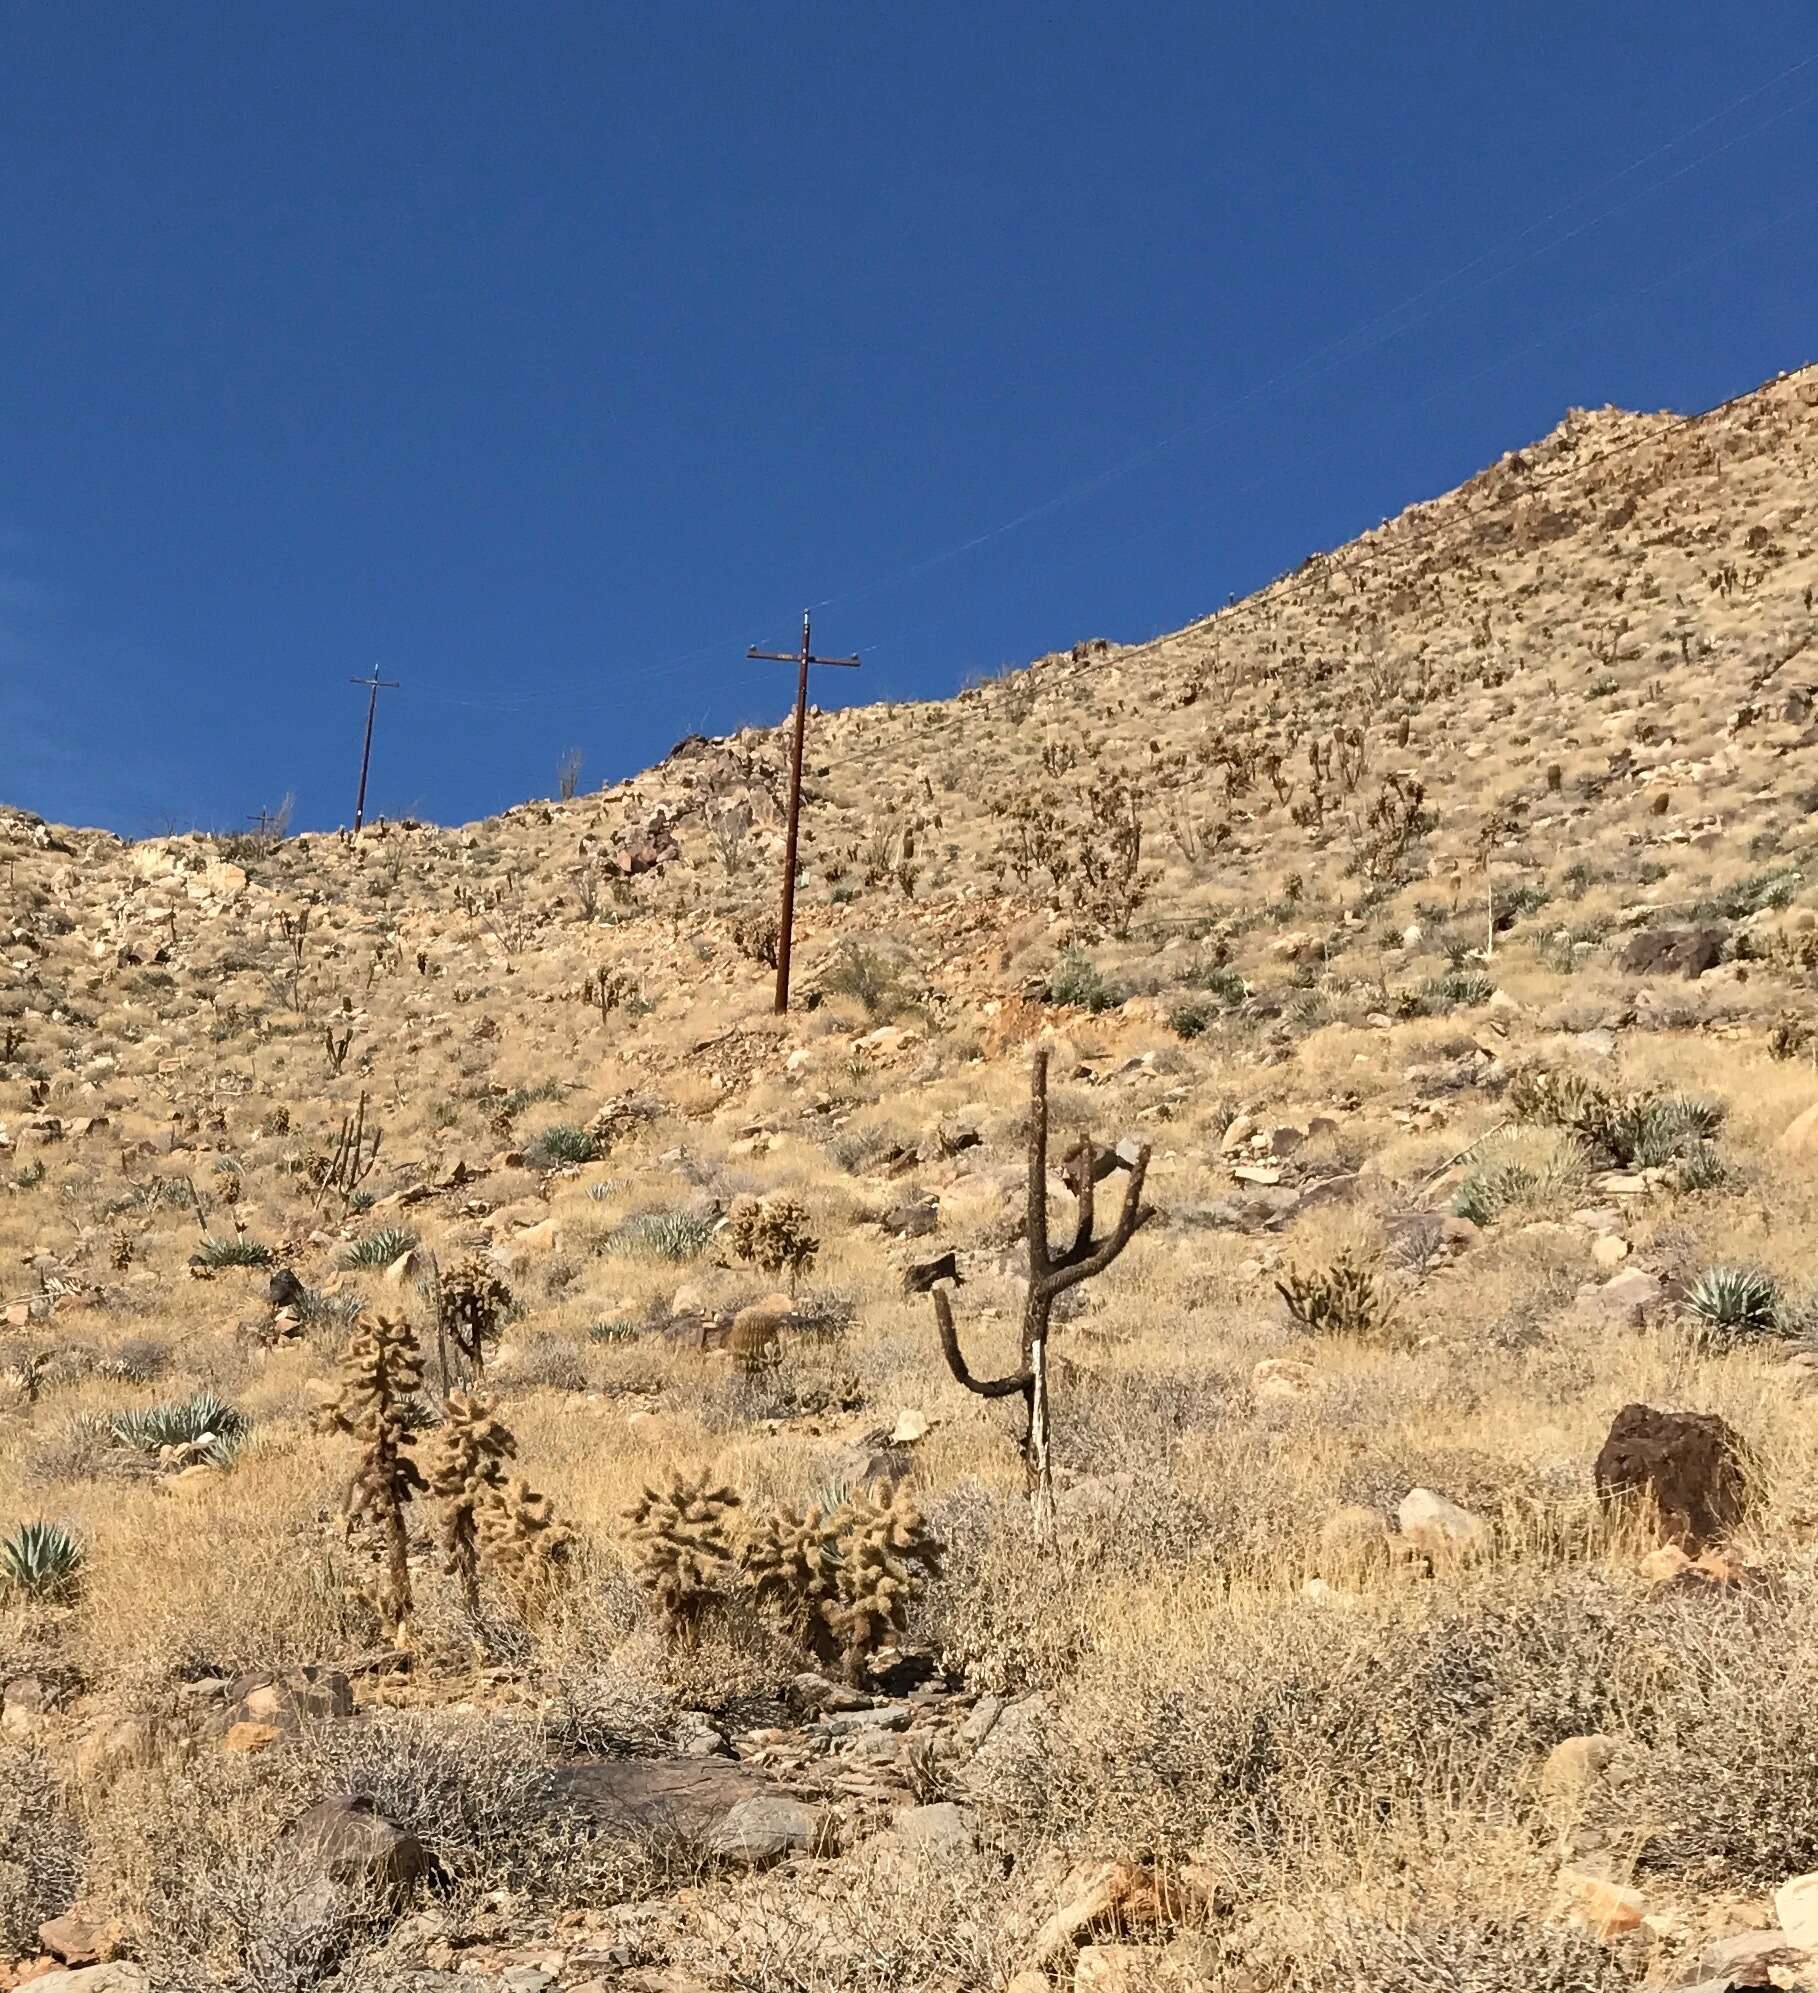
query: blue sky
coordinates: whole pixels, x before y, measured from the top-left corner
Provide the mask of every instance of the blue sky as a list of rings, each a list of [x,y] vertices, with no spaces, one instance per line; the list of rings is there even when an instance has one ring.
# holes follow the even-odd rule
[[[648,764],[682,734],[780,717],[788,672],[744,661],[746,642],[787,648],[810,601],[821,648],[864,651],[862,674],[824,674],[825,698],[921,697],[1090,635],[1135,640],[1180,623],[1543,433],[1570,404],[1700,407],[1818,355],[1818,14],[1808,0],[1490,7],[1130,0],[1127,5],[537,4],[63,4],[0,12],[0,800],[130,833],[233,825],[294,790],[300,826],[350,819],[364,698],[347,681],[376,662],[403,687],[381,703],[370,810],[463,820],[552,789],[561,750],[580,746],[588,786]]]

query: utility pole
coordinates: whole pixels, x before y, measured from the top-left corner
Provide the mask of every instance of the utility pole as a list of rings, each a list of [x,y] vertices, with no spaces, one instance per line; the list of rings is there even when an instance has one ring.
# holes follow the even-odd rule
[[[353,829],[356,835],[362,828],[378,689],[398,689],[398,681],[381,681],[376,665],[369,677],[349,679],[351,683],[368,687],[369,701],[366,719],[360,777]]]
[[[775,1013],[784,1014],[788,1007],[802,773],[807,707],[808,679],[810,666],[859,668],[859,657],[820,657],[811,653],[810,612],[804,609],[800,650],[796,653],[778,653],[748,647],[747,657],[753,659],[796,663],[798,670],[787,816],[786,842],[778,935]]]

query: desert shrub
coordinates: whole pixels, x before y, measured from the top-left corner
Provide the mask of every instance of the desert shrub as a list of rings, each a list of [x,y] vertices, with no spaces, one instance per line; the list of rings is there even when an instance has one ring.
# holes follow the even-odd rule
[[[265,1268],[275,1264],[275,1255],[270,1247],[253,1239],[238,1236],[230,1238],[206,1238],[196,1254],[197,1261],[212,1270]]]
[[[1518,1120],[1566,1129],[1581,1137],[1598,1160],[1622,1168],[1662,1167],[1708,1144],[1723,1122],[1725,1111],[1721,1102],[1681,1094],[1615,1093],[1576,1073],[1536,1069],[1518,1073],[1508,1089],[1509,1107]]]
[[[46,1758],[29,1751],[0,1747],[0,1952],[21,1958],[39,1951],[38,1925],[67,1911],[83,1880],[85,1842],[62,1789]]]
[[[1075,948],[1064,951],[1049,974],[1046,993],[1048,1001],[1054,1004],[1076,1006],[1096,1014],[1115,1008],[1124,1001],[1124,992],[1095,967],[1083,950]]]
[[[1513,1133],[1483,1151],[1453,1196],[1453,1213],[1483,1226],[1510,1212],[1533,1214],[1583,1194],[1586,1178],[1586,1155],[1579,1138],[1569,1134]]]
[[[866,944],[848,940],[842,943],[834,961],[824,970],[820,981],[828,994],[847,997],[859,1003],[868,1018],[878,1020],[904,1007],[907,1002],[906,967]]]
[[[1228,1006],[1241,1005],[1247,994],[1247,988],[1241,975],[1233,965],[1216,958],[1193,963],[1180,977],[1183,988],[1210,993]]]
[[[818,1255],[819,1241],[810,1229],[807,1211],[797,1199],[783,1192],[763,1198],[744,1197],[736,1201],[729,1215],[728,1237],[736,1255],[774,1277],[787,1271],[793,1285]]]
[[[1209,1002],[1198,1000],[1185,1000],[1173,1005],[1168,1014],[1168,1026],[1178,1037],[1190,1041],[1202,1035],[1215,1020],[1218,1008]]]
[[[578,1350],[572,1341],[552,1333],[532,1336],[512,1348],[507,1361],[499,1366],[499,1381],[515,1389],[538,1388],[561,1392],[578,1392],[587,1389],[587,1376]]]
[[[332,1330],[343,1331],[351,1326],[361,1313],[364,1303],[360,1294],[337,1294],[305,1286],[292,1305],[301,1323],[312,1326],[324,1326]]]
[[[46,1600],[66,1597],[77,1586],[84,1560],[83,1548],[70,1530],[56,1523],[38,1521],[22,1523],[12,1534],[0,1539],[0,1589],[33,1598]]]
[[[404,1227],[383,1226],[342,1247],[337,1257],[340,1265],[350,1269],[383,1270],[417,1247],[418,1239],[415,1233]]]
[[[682,1262],[698,1257],[714,1234],[715,1220],[701,1214],[678,1210],[643,1213],[626,1218],[606,1237],[605,1251]]]
[[[836,1342],[845,1336],[857,1318],[859,1305],[856,1295],[842,1289],[818,1288],[796,1299],[792,1312],[793,1326],[797,1334],[822,1343]]]
[[[900,1492],[887,1496],[856,1492],[824,1507],[812,1504],[803,1511],[777,1505],[747,1515],[735,1555],[753,1602],[774,1614],[786,1632],[819,1663],[839,1662],[851,1682],[862,1682],[868,1662],[885,1642],[904,1631],[909,1606],[940,1565],[939,1545],[920,1510]]]
[[[167,1370],[171,1361],[169,1345],[150,1337],[134,1337],[124,1341],[97,1361],[96,1370],[98,1375],[118,1381],[140,1384],[153,1382]]]
[[[1287,1967],[1282,1993],[1473,1993],[1622,1993],[1641,1984],[1626,1961],[1585,1931],[1544,1923],[1520,1914],[1496,1918],[1456,1913],[1449,1916],[1428,1911],[1416,1918],[1394,1920],[1351,1914],[1327,1925]]]
[[[1599,1730],[1616,1721],[1615,1661],[1635,1635],[1628,1604],[1614,1587],[1585,1575],[1554,1584],[1497,1575],[1453,1593],[1363,1605],[1342,1620],[1289,1602],[1202,1621],[1154,1595],[1124,1602],[1131,1632],[1095,1651],[1060,1697],[1045,1764],[1029,1764],[1005,1801],[1032,1825],[1160,1852],[1213,1845],[1238,1869],[1399,1821],[1416,1823],[1439,1796],[1493,1817],[1515,1818],[1532,1761],[1567,1737]]]
[[[1702,1341],[1721,1347],[1781,1334],[1785,1303],[1777,1281],[1762,1269],[1731,1265],[1713,1265],[1701,1273],[1687,1291],[1684,1303]]]
[[[1811,1800],[1818,1783],[1818,1713],[1804,1668],[1788,1663],[1818,1635],[1818,1613],[1808,1580],[1800,1585],[1785,1615],[1748,1605],[1712,1613],[1692,1599],[1665,1608],[1660,1637],[1633,1651],[1624,1679],[1645,1744],[1624,1787],[1632,1822],[1648,1834],[1639,1859],[1646,1870],[1691,1876],[1702,1883],[1759,1890],[1818,1867],[1818,1812]]]
[[[525,1146],[525,1160],[530,1167],[547,1170],[567,1165],[581,1165],[598,1160],[601,1152],[597,1139],[587,1129],[569,1124],[557,1124],[536,1133]]]

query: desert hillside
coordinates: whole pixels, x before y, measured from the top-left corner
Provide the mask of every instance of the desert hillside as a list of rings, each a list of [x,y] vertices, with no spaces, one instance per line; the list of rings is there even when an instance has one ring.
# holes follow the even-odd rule
[[[1698,420],[1583,410],[1465,484],[1153,645],[1088,642],[940,701],[817,716],[809,743],[792,1011],[770,1014],[787,730],[688,740],[630,783],[456,828],[386,821],[349,836],[117,839],[0,809],[0,1978],[53,1993],[445,1993],[1219,1989],[1219,1993],[1579,1993],[1818,1984],[1818,1285],[1818,370],[1804,369]],[[1031,1497],[1020,1337],[1034,1264],[1053,1508]],[[1048,1125],[1047,1167],[1030,1197],[1032,1084]]]

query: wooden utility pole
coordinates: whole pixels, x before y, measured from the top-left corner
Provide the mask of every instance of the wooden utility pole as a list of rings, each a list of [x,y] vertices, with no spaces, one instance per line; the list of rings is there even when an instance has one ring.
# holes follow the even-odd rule
[[[360,776],[353,829],[356,834],[362,828],[378,689],[397,689],[398,682],[380,680],[376,665],[368,678],[353,678],[349,682],[367,687],[369,691],[369,701],[366,719]]]
[[[747,658],[796,663],[798,670],[787,816],[786,843],[778,934],[775,1012],[781,1016],[788,1007],[802,773],[807,707],[808,677],[810,666],[859,668],[859,657],[820,657],[811,653],[810,612],[804,609],[800,650],[796,653],[777,653],[750,647]]]

